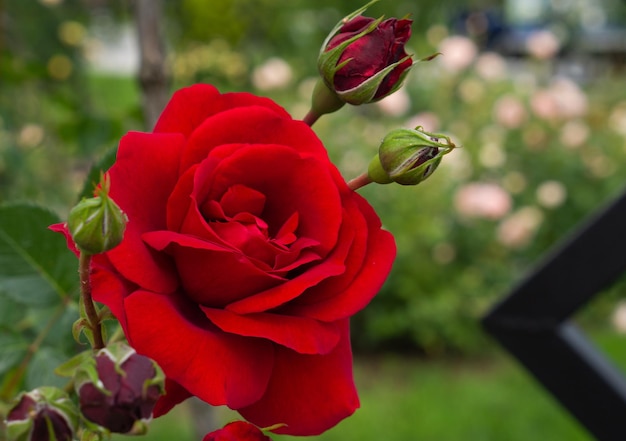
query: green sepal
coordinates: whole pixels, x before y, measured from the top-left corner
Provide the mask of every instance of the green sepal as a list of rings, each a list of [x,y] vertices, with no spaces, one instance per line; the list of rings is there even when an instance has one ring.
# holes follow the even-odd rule
[[[55,374],[63,377],[67,377],[71,378],[75,376],[77,370],[83,366],[87,361],[93,357],[93,353],[92,349],[87,351],[84,351],[74,356],[59,366],[54,370]]]
[[[336,91],[337,95],[345,102],[355,105],[374,102],[379,100],[389,95],[397,90],[402,86],[403,82],[413,65],[409,66],[400,76],[398,81],[394,85],[384,96],[374,99],[376,93],[379,89],[381,84],[387,75],[392,72],[395,68],[407,60],[411,59],[412,55],[408,56],[386,67],[354,88],[343,91]]]

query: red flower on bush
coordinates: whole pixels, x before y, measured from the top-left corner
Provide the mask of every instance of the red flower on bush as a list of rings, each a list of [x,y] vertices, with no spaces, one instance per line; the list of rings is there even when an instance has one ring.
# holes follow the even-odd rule
[[[292,119],[283,109],[270,100],[243,93],[221,94],[210,85],[196,85],[175,93],[152,133],[128,133],[121,141],[115,165],[110,169],[111,197],[127,215],[129,220],[122,244],[107,253],[93,256],[92,284],[94,300],[107,304],[120,322],[130,343],[138,352],[155,360],[165,372],[167,394],[156,403],[155,417],[163,414],[176,404],[193,395],[213,405],[227,405],[258,426],[287,425],[275,431],[301,436],[321,433],[349,415],[359,406],[353,381],[348,319],[372,299],[388,275],[396,251],[392,236],[384,230],[369,203],[348,188],[318,138],[306,124]]]
[[[235,421],[230,423],[229,423],[222,428],[207,434],[203,439],[203,441],[271,441],[271,439],[262,432],[258,427],[243,421]]]
[[[405,50],[405,46],[410,37],[412,20],[391,18],[383,21],[361,15],[357,15],[343,24],[328,42],[318,61],[320,71],[328,86],[337,93],[344,101],[358,105],[382,99],[399,88],[413,63]],[[332,55],[334,51],[338,51],[336,55]]]

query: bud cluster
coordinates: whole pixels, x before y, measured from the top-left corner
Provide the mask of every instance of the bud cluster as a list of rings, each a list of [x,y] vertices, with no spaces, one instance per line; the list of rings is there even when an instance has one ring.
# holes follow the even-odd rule
[[[44,440],[71,441],[78,423],[78,413],[73,403],[65,392],[59,389],[51,387],[43,387],[21,394],[18,398],[16,404],[9,410],[6,420],[8,441],[40,441]]]
[[[159,367],[149,358],[136,353],[134,349],[122,343],[117,343],[108,346],[83,361],[76,371],[75,386],[79,399],[80,411],[86,419],[113,432],[120,433],[127,433],[134,429],[135,424],[150,417],[155,404],[164,391],[164,376]]]

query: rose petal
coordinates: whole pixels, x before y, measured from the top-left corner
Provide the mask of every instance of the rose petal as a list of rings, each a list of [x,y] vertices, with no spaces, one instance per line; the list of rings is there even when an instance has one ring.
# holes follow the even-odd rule
[[[72,237],[68,230],[67,223],[59,223],[48,226],[48,229],[52,230],[51,231],[63,234],[66,240],[67,246],[69,250],[71,250],[77,257],[80,253]]]
[[[395,257],[396,249],[394,238],[389,232],[380,229],[380,220],[369,204],[361,197],[355,193],[352,203],[346,203],[346,207],[352,207],[344,219],[354,222],[359,219],[358,212],[363,217],[367,224],[358,223],[353,225],[359,239],[355,243],[362,242],[351,251],[351,255],[346,259],[347,272],[337,277],[329,278],[306,292],[291,303],[280,309],[282,314],[304,316],[325,321],[333,321],[351,316],[366,306],[378,292],[389,274]]]
[[[274,145],[253,145],[235,152],[221,161],[215,169],[207,199],[212,200],[220,198],[232,185],[239,184],[257,190],[267,197],[262,218],[270,227],[270,235],[275,235],[283,225],[295,212],[299,212],[298,236],[316,239],[321,244],[314,250],[323,256],[334,246],[341,221],[342,212],[340,195],[328,164],[312,158],[303,158],[295,151],[289,147]],[[203,203],[200,195],[205,192],[198,189],[198,204]],[[260,173],[259,170],[274,171]],[[204,162],[199,169],[203,168]]]
[[[283,117],[289,117],[288,113],[270,99],[256,96],[248,93],[233,93],[221,94],[214,86],[206,84],[197,84],[176,91],[163,111],[154,129],[155,133],[163,132],[180,133],[187,137],[207,118],[215,114],[231,108],[251,106],[263,106]]]
[[[248,405],[258,400],[264,392],[273,368],[274,356],[273,346],[268,340],[252,339],[224,333],[210,323],[196,307],[174,296],[156,294],[145,291],[137,291],[125,299],[126,314],[128,322],[127,337],[137,352],[154,359],[163,370],[167,377],[176,382],[192,394],[213,405],[227,405],[233,409]]]
[[[165,384],[165,395],[161,396],[155,405],[153,411],[153,415],[155,418],[165,414],[171,410],[176,405],[193,396],[191,393],[190,393],[176,382],[166,377]]]
[[[291,317],[283,315],[268,313],[241,315],[235,314],[226,310],[201,307],[207,318],[225,332],[248,337],[261,337],[304,354],[325,354],[329,352],[337,345],[341,332],[339,322],[327,323],[300,317]]]
[[[282,116],[266,107],[256,106],[247,107],[236,108],[219,113],[205,120],[191,135],[181,163],[181,170],[185,170],[191,166],[204,160],[215,147],[231,144],[238,144],[242,146],[249,144],[276,144],[290,146],[297,149],[300,154],[314,156],[328,163],[328,156],[325,148],[314,132],[304,122],[292,120],[289,116]]]
[[[93,299],[108,306],[112,313],[118,320],[125,331],[127,327],[127,322],[124,307],[124,299],[138,288],[137,285],[133,284],[120,275],[117,271],[111,264],[106,254],[93,256],[92,260],[90,277]]]
[[[345,231],[343,226],[339,236],[341,240],[335,250],[323,261],[313,266],[294,278],[266,291],[262,291],[226,306],[228,310],[238,314],[247,314],[267,311],[278,307],[298,297],[308,289],[326,279],[343,274],[346,270],[345,260],[350,250],[355,231]]]
[[[220,204],[226,216],[233,217],[240,213],[249,213],[260,217],[264,207],[266,199],[265,195],[255,190],[242,185],[235,185],[230,187],[220,200]]]
[[[349,320],[340,321],[342,334],[338,344],[332,352],[326,355],[303,355],[286,348],[277,347],[274,368],[266,392],[260,400],[249,406],[238,409],[242,416],[259,427],[266,427],[276,424],[282,423],[287,425],[273,432],[301,436],[316,435],[322,433],[353,413],[360,406],[353,380],[352,367],[352,357],[349,338]]]
[[[190,236],[164,231],[147,233],[143,236],[145,241],[156,249],[163,250],[169,247],[168,252],[174,257],[185,293],[188,297],[203,305],[215,307],[222,307],[247,296],[260,290],[264,290],[284,281],[282,277],[271,274],[257,267],[245,256],[235,250],[229,249],[217,244]]]
[[[154,292],[171,293],[177,288],[177,280],[171,260],[166,256],[155,254],[142,241],[141,234],[146,231],[166,229],[166,202],[178,178],[177,167],[184,138],[176,134],[149,134],[132,132],[122,138],[115,163],[109,172],[111,181],[110,195],[126,214],[129,220],[122,243],[107,253],[111,262],[122,275],[142,287]],[[138,179],[137,167],[141,167],[141,179]]]

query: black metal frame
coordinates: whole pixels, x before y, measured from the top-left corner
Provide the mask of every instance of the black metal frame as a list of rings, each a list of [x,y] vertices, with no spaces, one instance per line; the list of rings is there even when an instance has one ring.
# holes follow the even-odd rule
[[[482,319],[483,326],[498,342],[521,362],[561,403],[575,417],[600,441],[626,441],[626,379],[568,319],[600,291],[614,283],[626,270],[626,191],[619,198],[590,220],[551,254]]]

